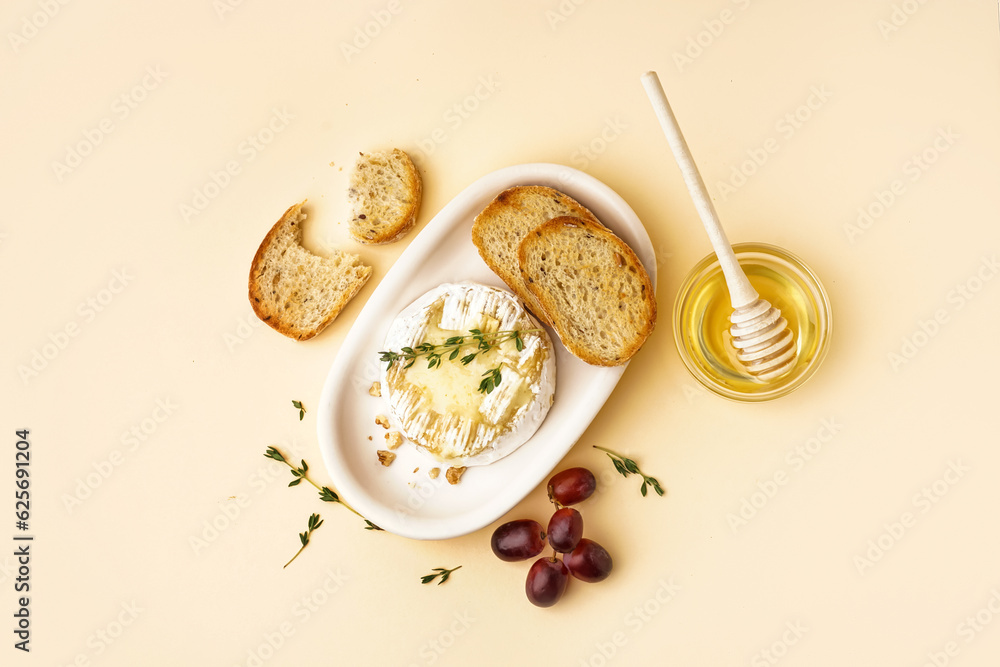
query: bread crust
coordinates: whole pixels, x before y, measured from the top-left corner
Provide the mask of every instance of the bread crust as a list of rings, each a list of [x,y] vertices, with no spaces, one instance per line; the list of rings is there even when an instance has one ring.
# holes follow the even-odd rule
[[[597,226],[604,227],[591,211],[568,195],[550,187],[541,185],[522,185],[509,188],[498,194],[475,219],[472,229],[472,240],[484,262],[525,304],[529,311],[546,324],[550,324],[548,317],[535,296],[527,287],[518,268],[517,248],[526,235],[540,223],[560,215],[571,215],[588,220]],[[490,238],[496,235],[503,236],[510,247],[510,257],[503,249],[491,244]]]
[[[651,280],[640,260],[629,245],[604,226],[587,219],[566,216],[552,219],[538,226],[521,241],[518,250],[518,263],[522,280],[541,306],[564,346],[575,356],[591,365],[614,366],[626,363],[643,345],[655,326],[657,308]],[[576,271],[587,269],[606,277],[602,286],[605,290],[617,271],[629,271],[640,284],[639,294],[618,295],[632,311],[631,317],[621,316],[625,321],[619,321],[611,317],[615,331],[629,334],[614,354],[606,354],[589,343],[591,339],[571,330],[569,319],[559,304],[555,294],[546,287],[547,276],[541,276],[531,268],[532,261],[545,247],[546,253],[559,254],[561,249],[551,243],[556,235],[568,234],[590,235],[609,247],[605,266],[587,267],[576,263],[576,257],[561,257],[561,265]],[[592,317],[583,317],[589,332],[599,336],[599,326],[608,324],[595,312]],[[587,304],[596,308],[595,301],[591,299]],[[613,308],[609,316],[616,313]],[[578,318],[576,328],[580,327]]]
[[[331,303],[322,319],[315,326],[304,326],[288,317],[287,311],[278,308],[268,294],[269,288],[273,297],[276,293],[276,285],[265,286],[265,276],[269,263],[277,260],[270,255],[282,236],[292,234],[292,240],[304,253],[308,253],[301,245],[302,232],[300,223],[307,217],[302,208],[306,201],[290,206],[264,237],[252,260],[248,281],[248,297],[254,312],[259,319],[276,331],[291,338],[302,341],[313,338],[330,324],[367,281],[372,272],[371,266],[364,266],[355,279],[349,282],[346,290],[324,293],[328,297],[332,297]],[[342,253],[345,257],[357,260],[356,256]]]
[[[390,243],[398,240],[408,232],[416,223],[422,199],[422,181],[416,168],[409,156],[399,148],[384,152],[361,153],[355,166],[349,195],[353,204],[352,219],[349,225],[350,233],[355,240],[361,243],[375,245]],[[376,193],[385,193],[384,183],[369,182],[367,173],[363,173],[377,158],[399,165],[402,169],[400,180],[404,194],[403,198],[395,203],[403,205],[403,209],[392,219],[381,219],[376,229],[366,222],[373,211],[379,208],[373,200]]]

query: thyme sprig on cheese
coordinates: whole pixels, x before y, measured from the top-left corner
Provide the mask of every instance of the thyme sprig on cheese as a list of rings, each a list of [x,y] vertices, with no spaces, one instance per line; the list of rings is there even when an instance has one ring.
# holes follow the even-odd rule
[[[410,368],[420,357],[426,357],[430,369],[439,367],[444,360],[453,361],[458,360],[464,365],[470,364],[480,353],[485,352],[505,342],[513,340],[518,353],[524,349],[523,334],[540,332],[540,329],[517,330],[506,330],[491,332],[484,332],[479,329],[470,329],[469,334],[449,337],[443,343],[437,344],[425,341],[414,347],[404,347],[399,351],[380,351],[380,361],[387,363],[390,369],[397,362],[404,364],[403,368]],[[503,381],[500,372],[502,364],[481,374],[485,379],[479,384],[479,392],[488,394]]]
[[[501,369],[503,365],[502,363],[494,368],[488,370],[482,374],[483,379],[480,383],[478,390],[481,393],[491,393],[495,387],[499,385],[502,381]]]

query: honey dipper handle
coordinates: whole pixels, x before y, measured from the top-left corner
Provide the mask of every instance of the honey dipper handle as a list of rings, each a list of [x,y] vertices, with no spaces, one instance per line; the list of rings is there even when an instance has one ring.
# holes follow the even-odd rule
[[[641,77],[642,82],[677,162],[692,199],[718,258],[729,289],[732,307],[736,309],[747,305],[758,299],[758,295],[750,283],[738,262],[720,222],[704,183],[691,154],[656,73],[650,70]]]

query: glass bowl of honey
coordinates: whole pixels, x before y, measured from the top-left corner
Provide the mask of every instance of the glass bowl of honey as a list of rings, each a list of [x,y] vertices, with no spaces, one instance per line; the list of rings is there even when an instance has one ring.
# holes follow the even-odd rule
[[[682,360],[695,379],[711,391],[726,398],[742,402],[761,402],[784,396],[798,388],[814,374],[827,354],[832,330],[832,313],[828,297],[819,279],[800,259],[778,247],[761,243],[733,244],[734,253],[752,285],[761,297],[780,310],[793,334],[797,350],[795,366],[784,375],[766,382],[753,378],[738,362],[731,342],[729,317],[733,311],[722,270],[714,253],[700,260],[683,281],[674,305],[673,320],[675,342]]]

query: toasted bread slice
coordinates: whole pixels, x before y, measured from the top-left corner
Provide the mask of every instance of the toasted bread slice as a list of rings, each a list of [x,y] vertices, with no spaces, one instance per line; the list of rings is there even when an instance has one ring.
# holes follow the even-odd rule
[[[574,216],[592,221],[596,225],[601,226],[596,217],[586,208],[567,195],[549,187],[537,185],[512,187],[500,193],[475,219],[472,229],[472,240],[486,264],[502,279],[536,317],[548,323],[547,316],[535,296],[527,287],[522,278],[518,263],[518,247],[529,232],[550,219],[561,216]]]
[[[311,339],[329,325],[371,276],[372,268],[363,264],[357,255],[337,250],[330,258],[323,258],[308,251],[301,244],[301,223],[307,218],[302,209],[304,201],[290,207],[264,238],[253,259],[249,276],[249,299],[255,313],[261,320],[280,333],[298,340]]]
[[[361,153],[352,173],[347,197],[353,212],[349,227],[352,236],[359,242],[369,244],[380,244],[389,243],[399,239],[415,225],[420,206],[422,195],[422,183],[418,172],[407,154],[398,148],[390,151]]]
[[[542,224],[526,236],[519,246],[518,257],[522,279],[539,302],[564,346],[573,354],[590,365],[613,366],[625,363],[639,350],[654,328],[656,317],[656,303],[650,278],[642,264],[630,247],[608,229],[589,220],[571,217],[557,217]]]

